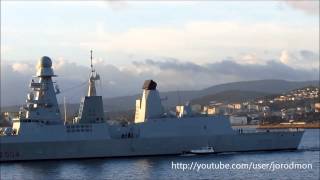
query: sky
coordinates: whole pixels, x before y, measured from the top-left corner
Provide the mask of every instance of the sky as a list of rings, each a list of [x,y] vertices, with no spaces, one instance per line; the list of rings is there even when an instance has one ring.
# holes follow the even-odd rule
[[[205,88],[217,84],[237,81],[263,79],[308,80],[319,79],[319,0],[294,1],[287,1],[125,1],[44,1],[1,1],[1,86],[2,104],[7,105],[23,103],[31,77],[35,72],[35,66],[39,58],[45,55],[52,58],[55,71],[59,76],[57,80],[61,85],[61,89],[69,89],[82,83],[88,78],[90,50],[94,50],[94,63],[97,70],[102,76],[100,92],[107,97],[130,95],[140,92],[144,80],[152,78],[159,82],[159,87],[163,91],[182,89],[188,90]],[[76,99],[85,92],[85,86],[80,92],[72,99]]]

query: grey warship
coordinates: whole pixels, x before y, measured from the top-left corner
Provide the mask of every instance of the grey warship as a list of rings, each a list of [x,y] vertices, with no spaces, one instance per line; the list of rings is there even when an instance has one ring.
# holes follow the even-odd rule
[[[224,116],[195,116],[188,113],[180,113],[175,116],[165,113],[157,87],[157,83],[152,80],[145,81],[141,97],[136,102],[136,107],[134,123],[128,124],[108,124],[104,118],[104,114],[102,96],[97,96],[95,82],[100,77],[91,65],[91,74],[89,80],[88,94],[81,101],[78,115],[74,118],[72,123],[66,123],[61,116],[56,96],[59,92],[54,85],[53,79],[55,75],[52,66],[52,60],[44,55],[39,61],[36,75],[37,81],[33,80],[30,84],[32,92],[28,94],[26,103],[20,116],[13,120],[13,126],[1,132],[0,141],[0,162],[13,161],[59,159],[84,158],[115,157],[132,156],[171,155],[180,154],[205,147],[213,147],[215,153],[226,152],[256,151],[297,149],[304,131],[292,131],[288,130],[278,131],[265,131],[257,130],[253,132],[240,132],[232,129],[228,117]]]

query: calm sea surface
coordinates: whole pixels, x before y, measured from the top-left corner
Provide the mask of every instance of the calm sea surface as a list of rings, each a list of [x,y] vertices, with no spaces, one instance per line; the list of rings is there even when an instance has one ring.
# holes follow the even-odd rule
[[[320,165],[319,161],[320,155],[320,130],[306,130],[298,151],[259,152],[243,153],[218,154],[195,156],[169,156],[147,157],[121,158],[86,159],[82,160],[62,160],[25,162],[3,163],[0,166],[1,180],[10,179],[33,179],[38,180],[47,179],[51,180],[56,179],[145,179],[309,179],[320,179]],[[190,165],[194,163],[208,165],[208,169],[211,163],[220,164],[225,164],[244,163],[253,164],[256,169],[226,170],[227,169],[217,170],[210,169],[190,170],[174,169],[173,163],[181,163]],[[299,163],[312,164],[312,169],[283,169],[269,170],[257,169],[258,163],[263,164],[282,164]]]

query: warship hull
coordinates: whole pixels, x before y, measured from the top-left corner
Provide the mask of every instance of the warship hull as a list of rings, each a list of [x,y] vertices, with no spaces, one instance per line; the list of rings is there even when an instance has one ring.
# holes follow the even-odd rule
[[[46,139],[40,136],[31,141],[19,140],[19,136],[11,136],[2,139],[1,146],[1,161],[35,160],[54,159],[88,158],[111,157],[140,156],[165,155],[181,154],[188,151],[206,146],[210,146],[214,148],[215,153],[230,152],[255,151],[282,150],[297,149],[304,131],[261,132],[239,133],[233,129],[226,134],[221,134],[216,131],[206,131],[202,133],[201,125],[209,126],[206,129],[215,128],[220,128],[216,126],[218,121],[208,120],[188,120],[179,123],[183,124],[173,132],[168,127],[166,133],[162,133],[161,137],[157,137],[157,130],[154,130],[148,137],[143,137],[143,126],[137,127],[138,126],[126,127],[124,129],[139,129],[142,136],[130,138],[122,138],[118,136],[116,132],[112,132],[112,130],[119,130],[120,127],[107,130],[107,128],[101,128],[100,135],[96,133],[90,133],[81,137],[78,133],[70,134],[65,133],[64,137],[61,132],[57,139]],[[172,122],[154,123],[159,127],[164,127],[166,123],[171,127],[175,125],[174,119]],[[196,122],[198,126],[193,126],[189,126]],[[160,128],[158,131],[163,132],[165,129]],[[188,132],[189,135],[183,135]],[[171,135],[175,132],[175,136]],[[96,129],[95,132],[100,131]],[[112,134],[115,136],[108,136]]]

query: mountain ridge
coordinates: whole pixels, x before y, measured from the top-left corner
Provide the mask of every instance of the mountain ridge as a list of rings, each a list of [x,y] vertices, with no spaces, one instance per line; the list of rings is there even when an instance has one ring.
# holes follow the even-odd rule
[[[200,97],[211,95],[225,91],[234,91],[251,92],[269,94],[278,94],[286,92],[291,90],[300,88],[308,86],[319,86],[319,81],[296,81],[276,80],[269,79],[265,80],[243,81],[227,83],[215,85],[199,90],[177,91],[160,92],[161,97],[163,98],[167,97],[167,99],[162,102],[165,107],[172,107],[178,104],[183,104],[188,101],[192,101],[193,99],[202,98]],[[135,108],[135,101],[141,94],[133,94],[135,95],[107,98],[103,98],[104,108],[106,112],[122,111],[131,110]],[[79,107],[79,104],[68,104],[68,108],[71,113],[76,113]],[[19,110],[17,106],[12,106],[8,107],[2,107],[0,111],[17,111]]]

